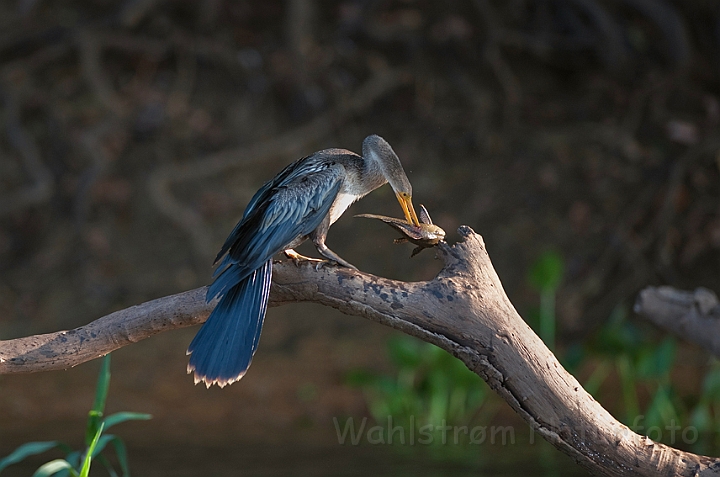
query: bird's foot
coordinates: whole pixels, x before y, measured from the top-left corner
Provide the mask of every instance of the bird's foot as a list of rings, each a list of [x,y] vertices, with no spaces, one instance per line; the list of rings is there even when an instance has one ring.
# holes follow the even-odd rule
[[[301,254],[292,249],[284,250],[284,254],[294,262],[298,267],[301,262],[318,262],[316,267],[321,265],[321,264],[325,263],[325,260],[309,257],[305,256]]]
[[[323,268],[327,266],[339,267],[348,268],[354,270],[358,270],[358,268],[346,261],[341,259],[343,261],[339,261],[332,259],[326,260],[320,260],[315,266],[315,270],[318,271]]]
[[[314,267],[316,272],[323,268],[329,265],[336,266],[340,265],[338,263],[332,260],[318,260],[319,263],[316,263]]]
[[[321,241],[316,241],[315,244],[318,250],[318,252],[328,259],[330,263],[334,263],[341,266],[351,269],[358,270],[355,266],[343,259],[331,250]]]
[[[335,263],[340,266],[352,269],[353,270],[358,270],[358,268],[348,262],[344,260],[339,257],[336,257],[340,259],[341,260],[330,260],[331,263]]]

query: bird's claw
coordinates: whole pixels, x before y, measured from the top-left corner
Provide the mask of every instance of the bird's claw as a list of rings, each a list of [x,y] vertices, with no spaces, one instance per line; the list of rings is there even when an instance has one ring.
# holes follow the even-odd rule
[[[344,268],[348,268],[354,270],[358,270],[358,268],[348,262],[342,263],[332,259],[326,260],[319,260],[315,266],[315,270],[318,271],[327,266],[330,266]]]

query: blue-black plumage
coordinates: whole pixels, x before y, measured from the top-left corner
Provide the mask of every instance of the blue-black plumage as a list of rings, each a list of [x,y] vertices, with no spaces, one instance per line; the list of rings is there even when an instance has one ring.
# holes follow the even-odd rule
[[[242,218],[229,235],[214,261],[219,263],[207,294],[208,302],[219,297],[218,303],[189,346],[188,372],[194,372],[196,383],[217,384],[222,387],[238,380],[246,373],[257,347],[267,307],[272,274],[272,257],[282,251],[294,259],[306,259],[291,250],[309,238],[324,257],[344,266],[355,268],[327,247],[325,241],[329,228],[353,202],[388,182],[395,192],[407,220],[419,225],[411,200],[412,188],[396,154],[385,140],[374,134],[363,140],[362,157],[345,149],[326,149],[305,157],[289,165],[259,189],[247,206]]]

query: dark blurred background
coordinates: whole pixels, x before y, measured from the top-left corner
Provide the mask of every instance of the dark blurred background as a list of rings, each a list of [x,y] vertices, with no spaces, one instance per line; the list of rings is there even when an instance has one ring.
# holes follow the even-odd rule
[[[0,0],[0,338],[6,339],[80,326],[113,310],[210,283],[212,259],[256,189],[292,160],[329,146],[359,151],[364,136],[377,132],[394,146],[413,184],[415,204],[424,204],[453,243],[458,225],[467,224],[482,235],[508,294],[522,315],[536,326],[542,286],[529,277],[546,256],[562,273],[553,287],[558,354],[581,381],[591,379],[601,403],[625,421],[655,402],[662,387],[679,417],[690,423],[705,402],[710,435],[719,428],[707,382],[716,365],[699,348],[667,339],[630,313],[637,290],[651,284],[720,289],[720,6],[715,0],[454,0],[240,1],[110,0],[70,1]],[[466,472],[511,475],[569,475],[578,469],[536,442],[533,450],[480,446],[472,463],[430,459],[423,450],[407,453],[389,446],[339,447],[332,417],[371,416],[368,390],[348,384],[347,374],[359,369],[392,376],[396,370],[385,349],[392,330],[318,306],[300,305],[270,309],[254,364],[243,381],[223,390],[196,387],[185,373],[185,350],[196,329],[165,333],[115,352],[108,409],[151,412],[152,421],[125,424],[115,432],[125,437],[135,475],[457,475]],[[65,372],[0,377],[0,456],[27,441],[60,439],[79,446],[99,364],[92,362]],[[387,186],[355,204],[331,230],[328,245],[363,271],[404,280],[430,280],[441,267],[429,250],[410,260],[410,245],[393,245],[394,233],[384,225],[351,216],[363,212],[400,216],[400,209]],[[525,426],[499,400],[489,422]],[[670,358],[660,377],[642,372],[643,361]],[[7,475],[29,475],[43,459],[7,470]],[[635,402],[628,398],[628,378],[635,384]],[[703,451],[718,452],[712,437]]]

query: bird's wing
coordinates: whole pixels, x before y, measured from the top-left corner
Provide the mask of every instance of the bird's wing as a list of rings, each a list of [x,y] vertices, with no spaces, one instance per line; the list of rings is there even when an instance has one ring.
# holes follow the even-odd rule
[[[276,191],[277,188],[288,182],[288,179],[292,180],[293,176],[297,174],[297,169],[302,169],[302,165],[307,161],[310,156],[306,156],[288,165],[272,179],[266,182],[253,196],[246,207],[242,218],[236,225],[229,235],[215,259],[214,263],[217,263],[233,245],[236,242],[247,217],[255,210],[256,206],[269,200]]]
[[[343,166],[336,164],[328,164],[307,169],[310,174],[302,174],[302,170],[294,174],[288,174],[283,181],[277,181],[264,192],[262,197],[251,204],[252,208],[235,228],[220,253],[227,253],[213,275],[217,278],[211,286],[209,297],[221,294],[229,287],[241,280],[297,238],[307,235],[317,228],[328,213],[343,182]],[[238,266],[230,267],[231,263]]]
[[[272,188],[280,186],[292,182],[295,177],[305,169],[303,166],[311,156],[306,156],[295,161],[287,166],[271,180],[266,183],[256,192],[247,205],[243,215],[243,218],[249,215],[255,208],[258,203],[261,203],[270,197]]]

